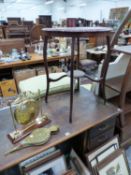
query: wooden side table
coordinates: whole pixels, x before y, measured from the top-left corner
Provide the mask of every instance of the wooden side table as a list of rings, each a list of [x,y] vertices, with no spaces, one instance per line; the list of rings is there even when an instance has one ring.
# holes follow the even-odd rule
[[[49,75],[47,57],[47,47],[48,39],[51,37],[70,37],[72,42],[71,45],[71,67],[70,78],[71,76],[70,85],[70,107],[69,122],[72,123],[73,102],[73,88],[74,68],[74,61],[75,43],[77,39],[77,58],[76,62],[77,62],[76,66],[78,69],[79,61],[80,49],[79,45],[79,41],[80,37],[84,37],[99,36],[105,36],[109,34],[112,30],[111,28],[103,27],[69,27],[67,28],[46,28],[42,29],[43,31],[44,39],[43,58],[44,56],[45,67],[47,78],[47,86],[45,100],[47,103],[48,99],[49,90],[50,86],[50,82],[52,82],[57,81],[66,76],[59,77],[58,79],[51,79]]]

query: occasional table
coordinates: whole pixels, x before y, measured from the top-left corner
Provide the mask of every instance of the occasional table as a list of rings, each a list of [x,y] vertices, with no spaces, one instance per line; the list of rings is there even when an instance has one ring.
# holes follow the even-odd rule
[[[72,42],[71,45],[71,66],[70,78],[71,76],[70,83],[70,107],[69,122],[72,123],[73,98],[73,89],[74,67],[74,62],[75,44],[76,39],[77,41],[77,53],[76,68],[78,68],[79,64],[79,60],[80,50],[79,43],[80,37],[84,37],[99,36],[105,36],[109,34],[112,30],[111,28],[105,27],[70,27],[66,28],[45,28],[41,30],[43,30],[44,38],[44,42],[43,55],[45,64],[45,68],[47,77],[47,86],[45,100],[47,103],[48,99],[49,90],[50,82],[58,81],[65,76],[59,77],[61,78],[55,79],[56,80],[50,78],[48,69],[47,52],[47,47],[48,39],[52,37],[70,37]]]

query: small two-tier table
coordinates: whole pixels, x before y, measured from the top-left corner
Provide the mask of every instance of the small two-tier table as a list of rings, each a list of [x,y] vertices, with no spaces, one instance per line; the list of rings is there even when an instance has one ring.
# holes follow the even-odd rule
[[[43,30],[44,38],[44,48],[43,55],[45,64],[45,68],[47,77],[47,86],[45,100],[47,103],[48,99],[49,90],[50,82],[58,81],[65,76],[59,77],[61,78],[55,79],[56,80],[50,78],[48,69],[47,52],[47,47],[48,39],[52,37],[70,37],[72,41],[71,46],[71,67],[70,78],[71,76],[70,83],[70,107],[69,122],[72,123],[72,119],[73,101],[73,88],[74,68],[74,61],[75,43],[76,39],[77,41],[77,58],[76,63],[77,61],[77,68],[79,64],[79,55],[80,51],[79,42],[80,37],[101,36],[107,36],[112,30],[111,28],[103,27],[70,27],[66,28],[45,28],[41,30]]]

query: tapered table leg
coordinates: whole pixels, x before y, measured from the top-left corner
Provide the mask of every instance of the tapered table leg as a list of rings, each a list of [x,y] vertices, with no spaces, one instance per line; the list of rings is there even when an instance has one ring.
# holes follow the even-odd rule
[[[49,88],[50,81],[49,76],[48,66],[47,55],[47,49],[48,37],[46,36],[44,37],[44,41],[43,54],[45,67],[46,75],[47,85],[45,97],[45,102],[47,103],[48,102]]]
[[[74,91],[73,93],[74,89],[73,91],[74,87],[73,89],[74,84],[73,81],[74,83],[73,77],[74,79],[74,56],[75,42],[75,37],[72,37],[71,52],[71,70],[70,70],[71,72],[70,76],[71,74],[70,79],[70,109],[69,122],[72,123],[72,119],[73,105],[73,95]]]
[[[79,65],[80,55],[80,47],[79,42],[80,40],[78,36],[77,39],[77,56],[76,65],[76,69],[79,69]],[[77,82],[78,80],[77,85],[77,90],[81,89],[80,88],[80,78],[77,78]]]

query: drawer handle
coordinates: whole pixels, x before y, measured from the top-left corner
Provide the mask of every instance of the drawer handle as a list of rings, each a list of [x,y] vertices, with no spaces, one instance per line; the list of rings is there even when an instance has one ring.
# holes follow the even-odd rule
[[[108,125],[104,125],[100,127],[99,130],[100,131],[106,130],[108,127]]]

